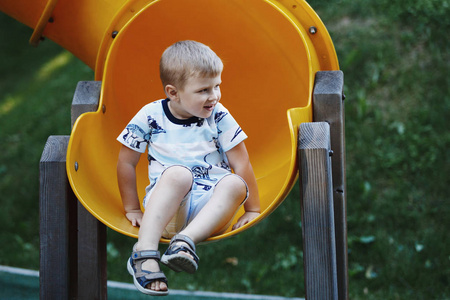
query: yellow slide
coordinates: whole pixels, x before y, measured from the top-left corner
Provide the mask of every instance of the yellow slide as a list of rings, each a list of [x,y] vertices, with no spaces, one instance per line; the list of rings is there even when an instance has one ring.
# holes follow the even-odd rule
[[[146,103],[165,97],[159,78],[159,59],[164,49],[176,41],[190,39],[207,44],[224,60],[225,66],[222,78],[222,102],[232,113],[249,137],[246,143],[258,182],[263,212],[257,220],[235,231],[228,231],[209,240],[216,240],[233,235],[255,224],[273,211],[284,199],[294,184],[297,174],[297,130],[300,123],[312,121],[312,95],[315,73],[322,70],[338,70],[339,66],[333,44],[325,27],[314,11],[305,1],[295,0],[84,0],[0,0],[0,10],[33,28],[34,32],[31,42],[36,44],[41,35],[53,40],[70,51],[95,70],[96,80],[103,81],[98,112],[84,114],[77,121],[72,132],[67,155],[67,171],[70,183],[80,202],[98,219],[117,231],[137,238],[137,229],[131,226],[124,214],[117,185],[116,163],[120,146],[116,138],[134,114]],[[138,187],[141,199],[147,182],[147,160],[141,159],[138,169]]]

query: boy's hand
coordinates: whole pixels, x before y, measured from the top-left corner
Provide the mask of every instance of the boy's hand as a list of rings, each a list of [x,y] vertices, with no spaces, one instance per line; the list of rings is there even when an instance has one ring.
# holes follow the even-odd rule
[[[232,230],[235,230],[239,228],[248,223],[260,215],[260,213],[258,212],[245,212],[238,220],[238,221],[233,225]]]
[[[141,224],[142,219],[143,215],[142,211],[138,210],[134,211],[128,212],[126,214],[127,219],[131,222],[132,226],[137,227],[139,227]]]

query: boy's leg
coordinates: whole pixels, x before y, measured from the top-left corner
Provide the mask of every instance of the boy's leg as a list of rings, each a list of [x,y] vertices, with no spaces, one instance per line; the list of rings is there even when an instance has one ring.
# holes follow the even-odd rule
[[[216,186],[213,194],[211,198],[194,218],[180,234],[190,237],[194,242],[196,244],[206,239],[223,228],[230,220],[234,215],[239,207],[245,199],[247,194],[247,187],[244,181],[239,176],[233,175],[228,175],[220,180],[220,181]]]
[[[139,232],[138,242],[136,246],[136,251],[147,250],[158,250],[159,242],[163,231],[178,209],[181,202],[191,188],[193,180],[192,174],[190,170],[181,166],[172,166],[165,170],[155,187],[150,197],[144,213]],[[156,272],[160,270],[158,262],[152,259],[143,262],[143,269],[153,272]],[[151,284],[150,289],[157,290],[167,290],[167,285],[162,282],[155,282]]]

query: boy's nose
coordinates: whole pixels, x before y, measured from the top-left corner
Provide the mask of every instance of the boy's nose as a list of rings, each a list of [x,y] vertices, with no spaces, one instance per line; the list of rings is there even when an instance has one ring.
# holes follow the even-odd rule
[[[220,92],[216,91],[212,91],[209,98],[210,101],[218,101],[220,97]]]

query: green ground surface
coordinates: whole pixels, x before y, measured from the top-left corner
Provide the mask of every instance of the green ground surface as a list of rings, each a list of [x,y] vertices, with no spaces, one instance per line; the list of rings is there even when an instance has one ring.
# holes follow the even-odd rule
[[[39,281],[38,272],[29,270],[5,267],[0,267],[0,299],[9,300],[30,300],[39,299]],[[272,296],[258,295],[233,294],[229,293],[205,292],[192,292],[180,290],[174,290],[167,296],[162,299],[169,300],[176,300],[181,298],[185,300],[219,300],[217,299],[227,300],[303,300],[299,298],[289,298]],[[132,284],[128,284],[116,282],[108,282],[108,287],[107,292],[109,300],[122,300],[126,299],[130,300],[149,299],[148,295],[138,292]]]

